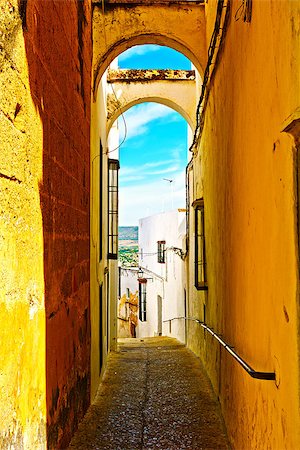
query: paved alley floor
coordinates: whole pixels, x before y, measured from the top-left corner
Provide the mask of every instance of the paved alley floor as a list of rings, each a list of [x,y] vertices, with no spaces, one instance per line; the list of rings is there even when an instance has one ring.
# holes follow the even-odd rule
[[[69,448],[70,450],[107,449],[121,450],[130,449],[229,449],[228,443],[220,414],[219,405],[198,359],[180,343],[175,339],[158,337],[160,338],[125,339],[120,342],[118,353],[113,353],[109,359],[107,368],[94,403],[90,408],[73,439]]]

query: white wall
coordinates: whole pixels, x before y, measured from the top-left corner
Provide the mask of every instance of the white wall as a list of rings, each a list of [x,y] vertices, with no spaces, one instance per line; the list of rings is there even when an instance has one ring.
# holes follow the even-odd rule
[[[153,336],[157,334],[158,328],[158,295],[162,296],[162,321],[167,320],[185,315],[184,299],[185,296],[184,291],[185,282],[184,277],[184,264],[179,255],[174,252],[173,247],[184,250],[183,246],[185,239],[185,211],[174,210],[144,218],[139,221],[139,266],[143,268],[144,272],[144,276],[147,280],[147,318],[145,322],[140,321],[137,330],[137,336],[142,337]],[[168,322],[163,324],[162,331],[162,335],[171,335],[182,341],[185,341],[185,324],[183,319],[172,321],[171,333]],[[159,263],[157,256],[157,241],[166,241],[165,248],[166,248],[165,263]]]
[[[138,268],[136,267],[132,267],[134,268],[121,268],[121,290],[120,294],[121,298],[125,293],[126,295],[128,288],[131,293],[135,293],[138,289],[138,285],[137,276]]]

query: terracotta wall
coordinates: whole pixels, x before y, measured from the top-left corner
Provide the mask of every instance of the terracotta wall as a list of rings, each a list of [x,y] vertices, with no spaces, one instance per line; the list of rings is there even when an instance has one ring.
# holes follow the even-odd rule
[[[90,123],[91,47],[91,6],[89,1],[79,2],[75,1],[67,2],[54,1],[41,2],[32,0],[27,3],[26,27],[24,34],[29,73],[31,92],[43,122],[43,178],[40,189],[43,222],[46,334],[46,370],[47,432],[49,448],[64,448],[89,404],[90,319],[89,314],[89,193]]]
[[[7,227],[3,225],[5,272],[1,294],[1,313],[5,331],[1,342],[5,377],[3,381],[1,403],[6,423],[2,430],[4,442],[28,448],[42,448],[45,443],[45,421],[47,421],[48,448],[65,448],[73,432],[89,404],[90,366],[89,269],[89,188],[91,52],[91,1],[54,1],[25,0],[21,1],[2,1],[1,6],[2,21],[7,51],[2,67],[1,82],[5,87],[1,91],[1,130],[5,149],[3,174],[1,188],[8,193],[4,199],[1,195],[1,211],[8,220]]]

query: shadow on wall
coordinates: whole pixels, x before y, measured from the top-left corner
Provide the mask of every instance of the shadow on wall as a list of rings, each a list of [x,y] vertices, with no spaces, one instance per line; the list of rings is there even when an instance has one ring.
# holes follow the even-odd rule
[[[43,123],[43,179],[39,189],[43,222],[46,331],[46,383],[48,448],[66,448],[73,433],[89,405],[90,371],[89,266],[89,187],[91,51],[91,7],[89,1],[29,0],[19,0],[19,10],[21,14],[28,66],[31,95]]]

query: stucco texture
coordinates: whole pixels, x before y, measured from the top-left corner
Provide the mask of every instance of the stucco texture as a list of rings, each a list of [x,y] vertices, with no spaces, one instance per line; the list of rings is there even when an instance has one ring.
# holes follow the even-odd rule
[[[91,7],[89,2],[31,1],[3,1],[0,6],[1,24],[1,99],[1,168],[0,172],[1,198],[1,313],[0,349],[1,357],[0,387],[1,415],[1,448],[64,448],[89,404],[89,178],[89,139],[91,64]]]
[[[108,115],[107,128],[109,132],[112,125],[121,113],[140,103],[147,102],[155,102],[160,103],[172,108],[184,117],[193,131],[195,129],[196,107],[196,102],[197,98],[196,91],[195,71],[148,70],[123,70],[108,71],[108,82],[113,84],[117,97],[113,94],[108,95],[107,103]]]
[[[99,81],[108,66],[116,56],[132,46],[142,44],[151,44],[166,45],[185,54],[192,62],[202,76],[207,56],[205,26],[205,12],[204,5],[188,2],[181,4],[172,3],[168,5],[154,4],[126,5],[116,5],[104,4],[104,13],[101,6],[95,5],[93,13],[93,36],[94,72],[94,92],[96,93]],[[180,27],[179,23],[188,25]]]
[[[255,370],[276,371],[276,382],[252,380],[227,353],[220,350],[218,343],[199,331],[190,336],[189,343],[203,358],[215,389],[219,396],[232,445],[238,449],[254,448],[295,449],[300,447],[298,331],[298,270],[295,143],[292,137],[281,131],[286,120],[299,106],[300,99],[299,86],[300,3],[292,1],[284,2],[268,2],[254,1],[251,22],[235,21],[234,16],[240,2],[231,3],[231,14],[225,41],[215,76],[211,84],[200,148],[195,156],[194,167],[203,182],[207,260],[208,294],[206,301],[206,320]],[[189,308],[195,309],[200,293]],[[195,187],[194,199],[202,195]]]
[[[0,137],[1,143],[0,188],[1,203],[0,214],[0,376],[0,448],[43,448],[45,444],[46,429],[45,364],[45,328],[42,215],[40,207],[39,186],[42,176],[42,122],[31,97],[22,24],[22,20],[17,2],[3,1],[0,6],[1,33],[0,38]]]

